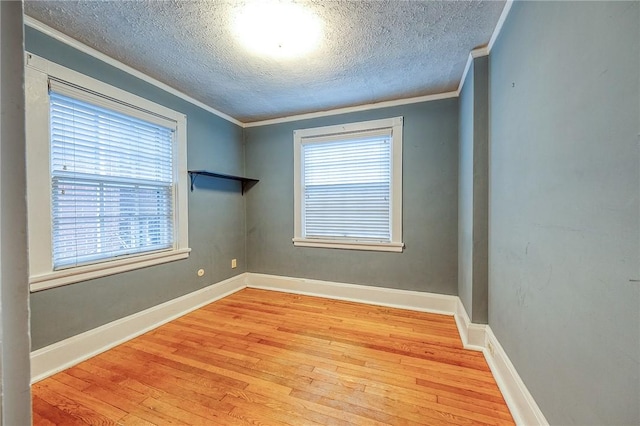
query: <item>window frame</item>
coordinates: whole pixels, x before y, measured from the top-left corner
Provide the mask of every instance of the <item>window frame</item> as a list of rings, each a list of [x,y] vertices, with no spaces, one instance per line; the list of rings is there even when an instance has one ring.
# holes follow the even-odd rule
[[[294,130],[293,134],[294,154],[294,235],[292,239],[294,246],[374,251],[402,252],[404,248],[402,236],[402,162],[403,116],[398,117],[328,126]],[[361,133],[388,128],[391,132],[391,157],[390,218],[391,237],[389,242],[362,241],[345,239],[330,239],[308,238],[303,235],[303,182],[302,145],[310,143],[323,143],[319,140],[333,139],[342,135],[356,138]]]
[[[27,52],[25,63],[25,90],[27,165],[27,191],[29,258],[29,285],[32,292],[150,266],[187,258],[191,250],[188,244],[188,208],[186,115],[168,108]],[[57,270],[53,270],[52,233],[52,204],[50,154],[49,81],[50,77],[78,87],[169,119],[176,122],[173,177],[174,228],[173,247],[166,250],[137,254]]]

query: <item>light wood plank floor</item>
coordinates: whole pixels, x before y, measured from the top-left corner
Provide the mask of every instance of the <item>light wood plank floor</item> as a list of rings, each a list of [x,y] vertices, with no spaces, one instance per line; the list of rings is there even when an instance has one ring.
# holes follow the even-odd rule
[[[415,424],[438,425],[479,424],[502,425],[514,423],[482,353],[463,349],[453,317],[253,289],[246,289],[211,304],[40,382],[32,386],[34,425],[122,424],[131,425],[225,425],[229,424],[292,425],[399,425]]]

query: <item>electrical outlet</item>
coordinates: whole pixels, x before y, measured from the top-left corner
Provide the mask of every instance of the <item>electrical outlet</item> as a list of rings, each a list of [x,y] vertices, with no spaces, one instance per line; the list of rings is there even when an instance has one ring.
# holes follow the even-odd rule
[[[231,268],[236,268],[237,266],[237,259],[232,259],[231,262]]]

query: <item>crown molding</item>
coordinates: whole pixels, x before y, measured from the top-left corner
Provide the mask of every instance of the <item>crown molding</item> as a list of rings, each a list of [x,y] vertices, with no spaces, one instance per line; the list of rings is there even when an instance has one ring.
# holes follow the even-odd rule
[[[461,91],[466,77],[469,71],[473,59],[486,56],[490,54],[492,48],[501,32],[505,22],[513,4],[514,0],[507,0],[490,39],[487,45],[471,50],[469,55],[461,78],[456,91],[418,97],[383,102],[316,112],[289,116],[280,118],[245,123],[243,127],[248,128],[294,121],[328,116],[353,112],[364,111],[378,108],[382,108],[450,98],[459,97]]]
[[[479,48],[473,49],[470,53],[467,59],[466,65],[459,83],[457,90],[456,91],[458,97],[462,90],[467,75],[470,69],[472,63],[475,58],[483,57],[489,55],[489,51],[486,46]]]
[[[478,48],[472,50],[469,55],[461,78],[456,92],[458,96],[460,95],[466,78],[473,60],[480,57],[488,56],[497,38],[501,32],[502,28],[511,9],[514,0],[507,0],[488,44],[485,46]]]
[[[410,104],[453,98],[458,96],[457,90],[448,92],[422,96],[367,104],[309,113],[294,115],[278,118],[246,123],[245,122],[244,128],[263,126],[282,123],[316,118],[342,114],[392,107]]]
[[[141,72],[71,37],[29,16],[24,15],[24,24],[41,32],[73,48],[91,56],[114,67],[161,89],[196,106],[205,110],[238,126],[243,127],[244,123],[195,99],[172,87]]]
[[[482,47],[474,49],[469,54],[463,73],[456,90],[443,93],[401,99],[327,110],[288,116],[272,119],[249,122],[243,122],[195,99],[170,86],[155,79],[70,37],[29,16],[24,15],[24,23],[29,26],[59,41],[157,87],[194,105],[243,128],[255,127],[289,122],[370,110],[452,98],[459,96],[473,59],[489,55],[500,33],[510,11],[514,0],[507,0],[488,44]]]
[[[487,45],[487,55],[491,51],[496,41],[502,30],[503,26],[512,7],[514,0],[507,0],[498,21],[490,39],[489,43]]]

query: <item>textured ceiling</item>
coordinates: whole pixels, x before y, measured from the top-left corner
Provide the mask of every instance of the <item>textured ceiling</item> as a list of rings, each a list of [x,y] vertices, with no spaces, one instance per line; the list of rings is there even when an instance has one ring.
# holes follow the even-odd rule
[[[446,92],[456,90],[470,51],[488,43],[504,6],[505,1],[347,1],[310,0],[296,2],[308,7],[324,21],[324,33],[321,45],[311,54],[300,59],[278,60],[258,57],[245,50],[233,36],[232,16],[246,1],[172,1],[25,1],[26,14],[206,104],[243,122],[249,122],[297,114]]]

